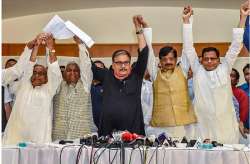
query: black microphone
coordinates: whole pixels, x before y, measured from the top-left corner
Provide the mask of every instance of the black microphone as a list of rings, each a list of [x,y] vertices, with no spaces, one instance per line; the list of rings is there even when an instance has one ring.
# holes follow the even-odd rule
[[[194,147],[195,143],[196,145],[197,140],[190,140],[187,145],[187,147]]]
[[[210,143],[214,146],[212,147],[223,146],[223,144],[219,143],[217,141],[213,141]]]
[[[159,145],[162,145],[163,144],[165,140],[167,140],[168,137],[167,136],[164,132],[162,133],[158,136],[156,141],[157,141]]]
[[[73,141],[67,140],[61,140],[60,139],[59,144],[65,145],[63,144],[70,143],[75,143]]]
[[[88,146],[95,144],[97,141],[97,135],[88,135],[80,139],[80,144],[81,144],[90,145]]]
[[[186,137],[184,136],[182,140],[181,139],[181,143],[187,143],[188,145],[188,141]]]

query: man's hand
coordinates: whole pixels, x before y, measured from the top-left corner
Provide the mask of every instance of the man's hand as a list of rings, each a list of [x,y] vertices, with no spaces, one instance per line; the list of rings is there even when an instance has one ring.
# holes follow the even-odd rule
[[[27,43],[27,47],[30,49],[33,49],[36,44],[37,41],[36,38],[35,39]]]
[[[139,17],[138,19],[139,15],[135,15],[134,17],[133,15],[133,22],[135,26],[136,30],[142,29],[140,28],[142,27],[139,21]]]
[[[183,10],[183,16],[182,14],[183,22],[183,23],[188,24],[190,23],[190,18],[193,14],[193,11],[191,6],[189,5],[187,6],[185,6]]]
[[[138,18],[137,16],[138,21],[141,25],[143,28],[148,28],[149,27],[147,23],[143,18],[142,15],[138,15]]]
[[[139,47],[140,51],[146,46],[146,42],[143,34],[143,22],[145,27],[146,25],[146,24],[143,20],[142,16],[140,15],[136,15],[134,16],[133,17],[133,23],[134,23],[137,36]]]
[[[34,40],[36,40],[35,44],[35,48],[36,46],[38,48],[41,44],[45,44],[46,37],[46,33],[39,33],[41,34],[37,35],[36,39]]]
[[[238,26],[239,28],[243,28],[245,27],[245,23],[248,15],[250,15],[250,0],[247,0],[246,2],[241,5],[240,10],[240,21]]]
[[[76,43],[79,44],[83,44],[83,42],[80,38],[75,35],[73,38]]]
[[[247,138],[247,136],[244,131],[244,125],[242,121],[241,120],[239,124],[239,128],[241,135],[245,138]]]
[[[244,17],[248,17],[246,16],[250,15],[250,0],[247,1],[241,5],[240,12],[241,18],[243,16]]]
[[[45,36],[46,40],[45,43],[46,41],[46,47],[50,50],[54,50],[55,40],[53,37],[54,36],[50,33],[47,33],[46,38]]]

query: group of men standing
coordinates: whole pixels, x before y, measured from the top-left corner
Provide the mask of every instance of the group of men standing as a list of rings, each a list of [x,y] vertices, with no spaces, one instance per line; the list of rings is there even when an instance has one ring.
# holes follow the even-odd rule
[[[191,138],[211,139],[224,143],[239,143],[239,129],[233,104],[230,74],[234,63],[241,49],[246,18],[250,13],[249,0],[241,6],[239,27],[233,29],[233,39],[224,59],[220,61],[219,51],[213,47],[204,48],[200,61],[193,45],[192,26],[190,19],[193,13],[192,6],[186,6],[183,11],[183,48],[179,63],[177,63],[178,56],[176,50],[170,46],[163,47],[159,53],[159,64],[156,59],[152,45],[152,31],[142,16],[138,15],[133,17],[139,49],[137,62],[131,67],[131,54],[125,50],[116,50],[112,56],[112,65],[110,69],[98,67],[92,62],[89,53],[80,38],[73,37],[79,48],[79,64],[73,62],[68,63],[62,76],[55,53],[55,42],[52,35],[44,33],[40,34],[32,41],[28,43],[17,64],[3,71],[2,76],[4,86],[9,84],[18,78],[19,84],[13,109],[3,137],[3,144],[15,144],[22,141],[27,141],[44,143],[62,139],[71,139],[80,138],[98,129],[98,135],[103,136],[110,135],[114,131],[120,131],[125,130],[142,135],[159,134],[166,131],[170,136],[180,138],[184,136]],[[98,120],[93,121],[92,108],[97,105],[91,103],[91,85],[93,79],[101,82],[103,90],[101,104],[97,107],[101,108]],[[40,45],[45,45],[49,51],[48,69],[41,65],[36,64],[36,56]],[[190,67],[193,72],[193,78],[194,100],[190,99],[188,88],[188,74]]]

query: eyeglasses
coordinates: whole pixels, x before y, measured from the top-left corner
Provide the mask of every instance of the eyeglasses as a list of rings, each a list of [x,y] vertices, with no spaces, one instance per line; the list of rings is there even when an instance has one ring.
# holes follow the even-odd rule
[[[124,65],[125,66],[126,66],[130,65],[130,61],[125,61],[123,62],[119,61],[115,61],[117,62],[113,62],[118,66],[120,66],[120,67]]]
[[[33,76],[45,76],[47,74],[44,72],[38,72],[34,71],[33,74]]]
[[[220,58],[215,58],[203,57],[202,60],[206,62],[211,61],[213,62],[218,60]]]

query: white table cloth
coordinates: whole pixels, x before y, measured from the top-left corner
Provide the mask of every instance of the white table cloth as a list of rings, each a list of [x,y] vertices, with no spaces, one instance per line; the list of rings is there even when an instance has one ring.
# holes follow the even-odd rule
[[[138,148],[133,150],[130,148],[125,148],[125,164],[138,164],[142,163],[141,160],[146,160],[146,164],[212,164],[250,164],[250,150],[244,151],[222,150],[211,150],[189,149],[167,148],[157,148],[159,149],[151,148],[142,150],[142,148],[139,150]],[[33,146],[31,147],[21,148],[9,147],[2,148],[2,164],[60,164],[60,153],[61,155],[61,164],[75,164],[78,150],[79,150],[79,146],[72,146],[64,147],[61,154],[62,147],[46,146],[41,146],[37,147]],[[92,151],[92,160],[94,156],[95,162],[98,155],[102,152],[97,164],[109,164],[113,159],[113,164],[120,164],[120,150],[111,150],[107,149],[103,151],[103,148],[98,150],[96,148],[91,151],[91,147],[87,147],[82,149],[81,157],[79,164],[90,164],[91,153]],[[96,155],[93,154],[97,151]]]

